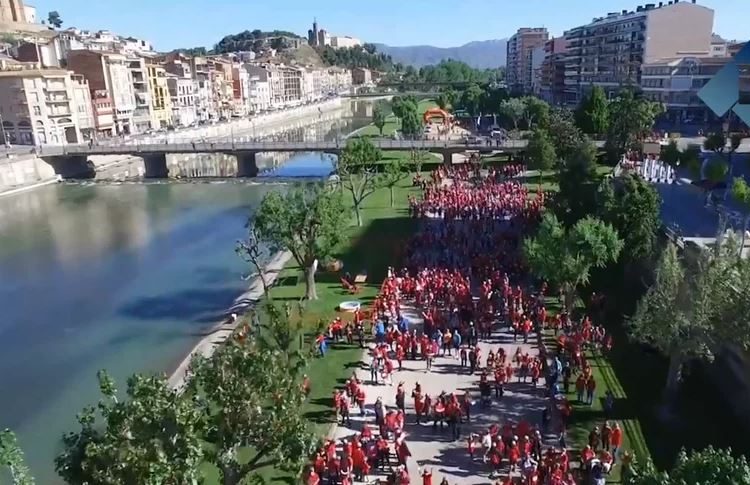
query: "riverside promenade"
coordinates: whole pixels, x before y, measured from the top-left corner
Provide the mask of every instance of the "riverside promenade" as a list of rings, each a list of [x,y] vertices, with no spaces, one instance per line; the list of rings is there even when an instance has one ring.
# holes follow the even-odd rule
[[[401,371],[396,370],[392,377],[393,385],[375,385],[370,381],[369,352],[365,351],[356,375],[363,383],[366,396],[366,416],[361,417],[356,407],[351,408],[351,427],[334,425],[328,438],[339,440],[348,438],[360,431],[364,422],[376,430],[373,403],[381,396],[387,409],[396,409],[395,397],[398,384],[403,381],[406,393],[406,413],[405,438],[412,455],[407,465],[412,484],[422,483],[421,469],[432,470],[435,485],[445,477],[450,485],[460,484],[464,485],[495,484],[496,478],[489,479],[489,466],[483,463],[481,447],[477,444],[476,460],[471,460],[467,450],[467,439],[471,433],[485,433],[493,423],[502,426],[508,419],[516,423],[524,419],[533,427],[541,427],[542,411],[548,401],[546,397],[542,379],[536,388],[529,382],[518,382],[516,376],[506,385],[504,395],[500,400],[493,397],[491,406],[485,407],[481,405],[479,392],[480,370],[470,375],[468,367],[461,367],[458,356],[438,356],[435,360],[431,371],[427,372],[424,360],[405,360]],[[424,393],[434,397],[442,392],[455,393],[461,397],[468,390],[472,398],[471,421],[462,425],[460,440],[452,441],[447,425],[444,430],[434,429],[432,422],[415,424],[414,400],[410,396],[417,382],[421,384]],[[491,348],[495,353],[500,347],[511,357],[520,346],[522,352],[535,356],[539,353],[536,334],[529,335],[528,344],[524,344],[521,338],[514,342],[512,334],[507,328],[494,330],[489,340],[478,340],[482,356],[481,369]],[[410,329],[421,331],[423,322],[417,310],[411,305],[405,308],[404,315],[409,322]],[[551,434],[544,437],[545,446],[554,444],[556,436]],[[517,471],[513,476],[521,477]]]

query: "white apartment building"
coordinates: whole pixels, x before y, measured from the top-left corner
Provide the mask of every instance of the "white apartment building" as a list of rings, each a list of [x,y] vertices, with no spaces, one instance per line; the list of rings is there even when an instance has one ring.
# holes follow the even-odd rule
[[[249,79],[249,104],[251,113],[259,113],[267,111],[271,109],[273,99],[270,80],[271,76],[269,68],[262,66],[250,64],[244,64],[245,69],[248,73]]]
[[[660,59],[684,56],[708,56],[711,46],[714,11],[691,0],[651,3],[638,7],[633,11],[614,12],[595,19],[590,23],[570,30],[565,33],[568,49],[566,55],[565,75],[566,99],[573,104],[578,103],[592,85],[601,86],[610,96],[614,96],[623,86],[640,84],[641,64],[655,62]]]
[[[178,126],[190,126],[198,121],[196,109],[195,90],[195,84],[192,79],[178,76],[169,72],[166,76],[169,92],[171,98],[172,114],[173,123]]]
[[[2,116],[2,133],[11,144],[39,145],[52,144],[78,143],[82,141],[77,112],[73,107],[76,98],[72,75],[69,71],[57,69],[39,69],[37,64],[19,64],[8,70],[0,71],[0,116]]]
[[[89,140],[95,138],[96,126],[96,121],[91,96],[90,88],[87,80],[82,75],[72,74],[72,81],[74,100],[73,106],[77,114],[79,127],[83,140]]]

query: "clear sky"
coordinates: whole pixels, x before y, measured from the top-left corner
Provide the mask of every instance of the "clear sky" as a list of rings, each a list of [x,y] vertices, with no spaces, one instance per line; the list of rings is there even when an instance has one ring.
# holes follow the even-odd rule
[[[39,19],[45,18],[49,10],[58,10],[65,26],[93,30],[106,29],[122,35],[128,35],[152,41],[156,50],[167,50],[178,47],[212,46],[225,35],[247,30],[288,30],[304,36],[316,16],[320,27],[336,35],[349,35],[366,41],[396,45],[413,45],[426,44],[445,47],[456,46],[475,40],[508,38],[519,27],[547,27],[553,35],[559,35],[566,29],[586,23],[611,11],[630,10],[641,4],[659,2],[654,0],[643,0],[639,3],[631,0],[387,0],[367,1],[345,0],[28,0],[29,4],[36,5]],[[697,2],[715,10],[714,31],[729,39],[750,39],[750,0],[700,0]]]

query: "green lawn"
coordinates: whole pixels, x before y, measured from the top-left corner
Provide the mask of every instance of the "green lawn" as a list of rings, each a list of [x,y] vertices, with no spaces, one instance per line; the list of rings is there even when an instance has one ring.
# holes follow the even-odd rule
[[[400,127],[398,118],[391,113],[386,118],[386,123],[383,128],[382,136],[389,137],[393,135]],[[364,137],[381,137],[380,129],[371,124],[357,131],[355,136]],[[418,106],[418,111],[420,116],[429,109],[437,107],[437,105],[433,99],[424,99],[419,101]]]
[[[339,314],[336,309],[340,302],[355,299],[367,304],[375,298],[389,266],[396,264],[401,256],[404,245],[416,228],[416,224],[408,215],[408,195],[418,193],[418,189],[411,187],[411,177],[406,177],[397,187],[395,193],[395,207],[391,208],[389,189],[380,189],[365,201],[362,213],[363,223],[362,227],[351,226],[343,229],[347,237],[334,256],[344,262],[344,269],[354,275],[364,271],[369,276],[359,295],[351,296],[341,288],[340,273],[318,272],[316,286],[319,300],[306,303],[302,321],[307,343],[315,335],[320,321],[327,323],[338,314],[347,319],[347,314]],[[311,361],[306,371],[311,380],[312,390],[310,397],[303,410],[316,434],[322,438],[326,436],[335,418],[331,404],[332,392],[359,368],[362,352],[356,345],[332,344],[325,358],[316,358]],[[279,276],[278,283],[270,293],[274,301],[280,303],[291,302],[294,309],[305,292],[304,280],[296,262],[290,261]],[[295,477],[275,469],[270,463],[258,469],[261,475],[272,483],[295,483]],[[208,484],[218,484],[218,472],[212,465],[206,464],[203,470]],[[294,311],[292,318],[300,318]]]
[[[623,431],[623,451],[635,452],[639,459],[644,459],[650,455],[637,414],[633,413],[632,401],[627,396],[609,360],[598,351],[587,351],[585,355],[592,368],[592,374],[597,384],[595,399],[593,405],[578,403],[574,385],[575,381],[575,375],[571,381],[570,391],[566,396],[573,406],[573,412],[569,421],[568,432],[568,446],[573,449],[575,457],[588,443],[588,435],[596,425],[601,429],[605,421],[618,422]],[[615,405],[611,416],[605,416],[603,407],[605,392],[611,390],[615,398]],[[555,340],[552,332],[545,332],[545,341],[550,349],[555,349]],[[616,482],[620,480],[621,466],[615,466],[608,480]]]

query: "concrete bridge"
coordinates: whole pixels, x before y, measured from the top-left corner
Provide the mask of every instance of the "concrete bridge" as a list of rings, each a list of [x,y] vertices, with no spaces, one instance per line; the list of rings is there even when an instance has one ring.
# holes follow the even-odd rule
[[[345,145],[346,141],[291,142],[219,140],[215,141],[192,141],[188,140],[165,143],[145,143],[135,142],[96,144],[45,145],[39,148],[38,155],[50,163],[63,178],[79,178],[93,175],[93,169],[87,158],[93,155],[119,155],[141,157],[144,161],[146,178],[161,178],[168,177],[167,154],[219,153],[236,156],[238,165],[238,175],[242,177],[255,177],[259,171],[256,161],[257,153],[280,152],[317,152],[339,154]],[[490,149],[498,152],[515,153],[525,150],[528,140],[510,140],[490,146],[483,142],[473,143],[454,141],[410,140],[373,140],[373,144],[384,151],[423,150],[441,154],[445,163],[451,163],[454,154],[472,150]]]

